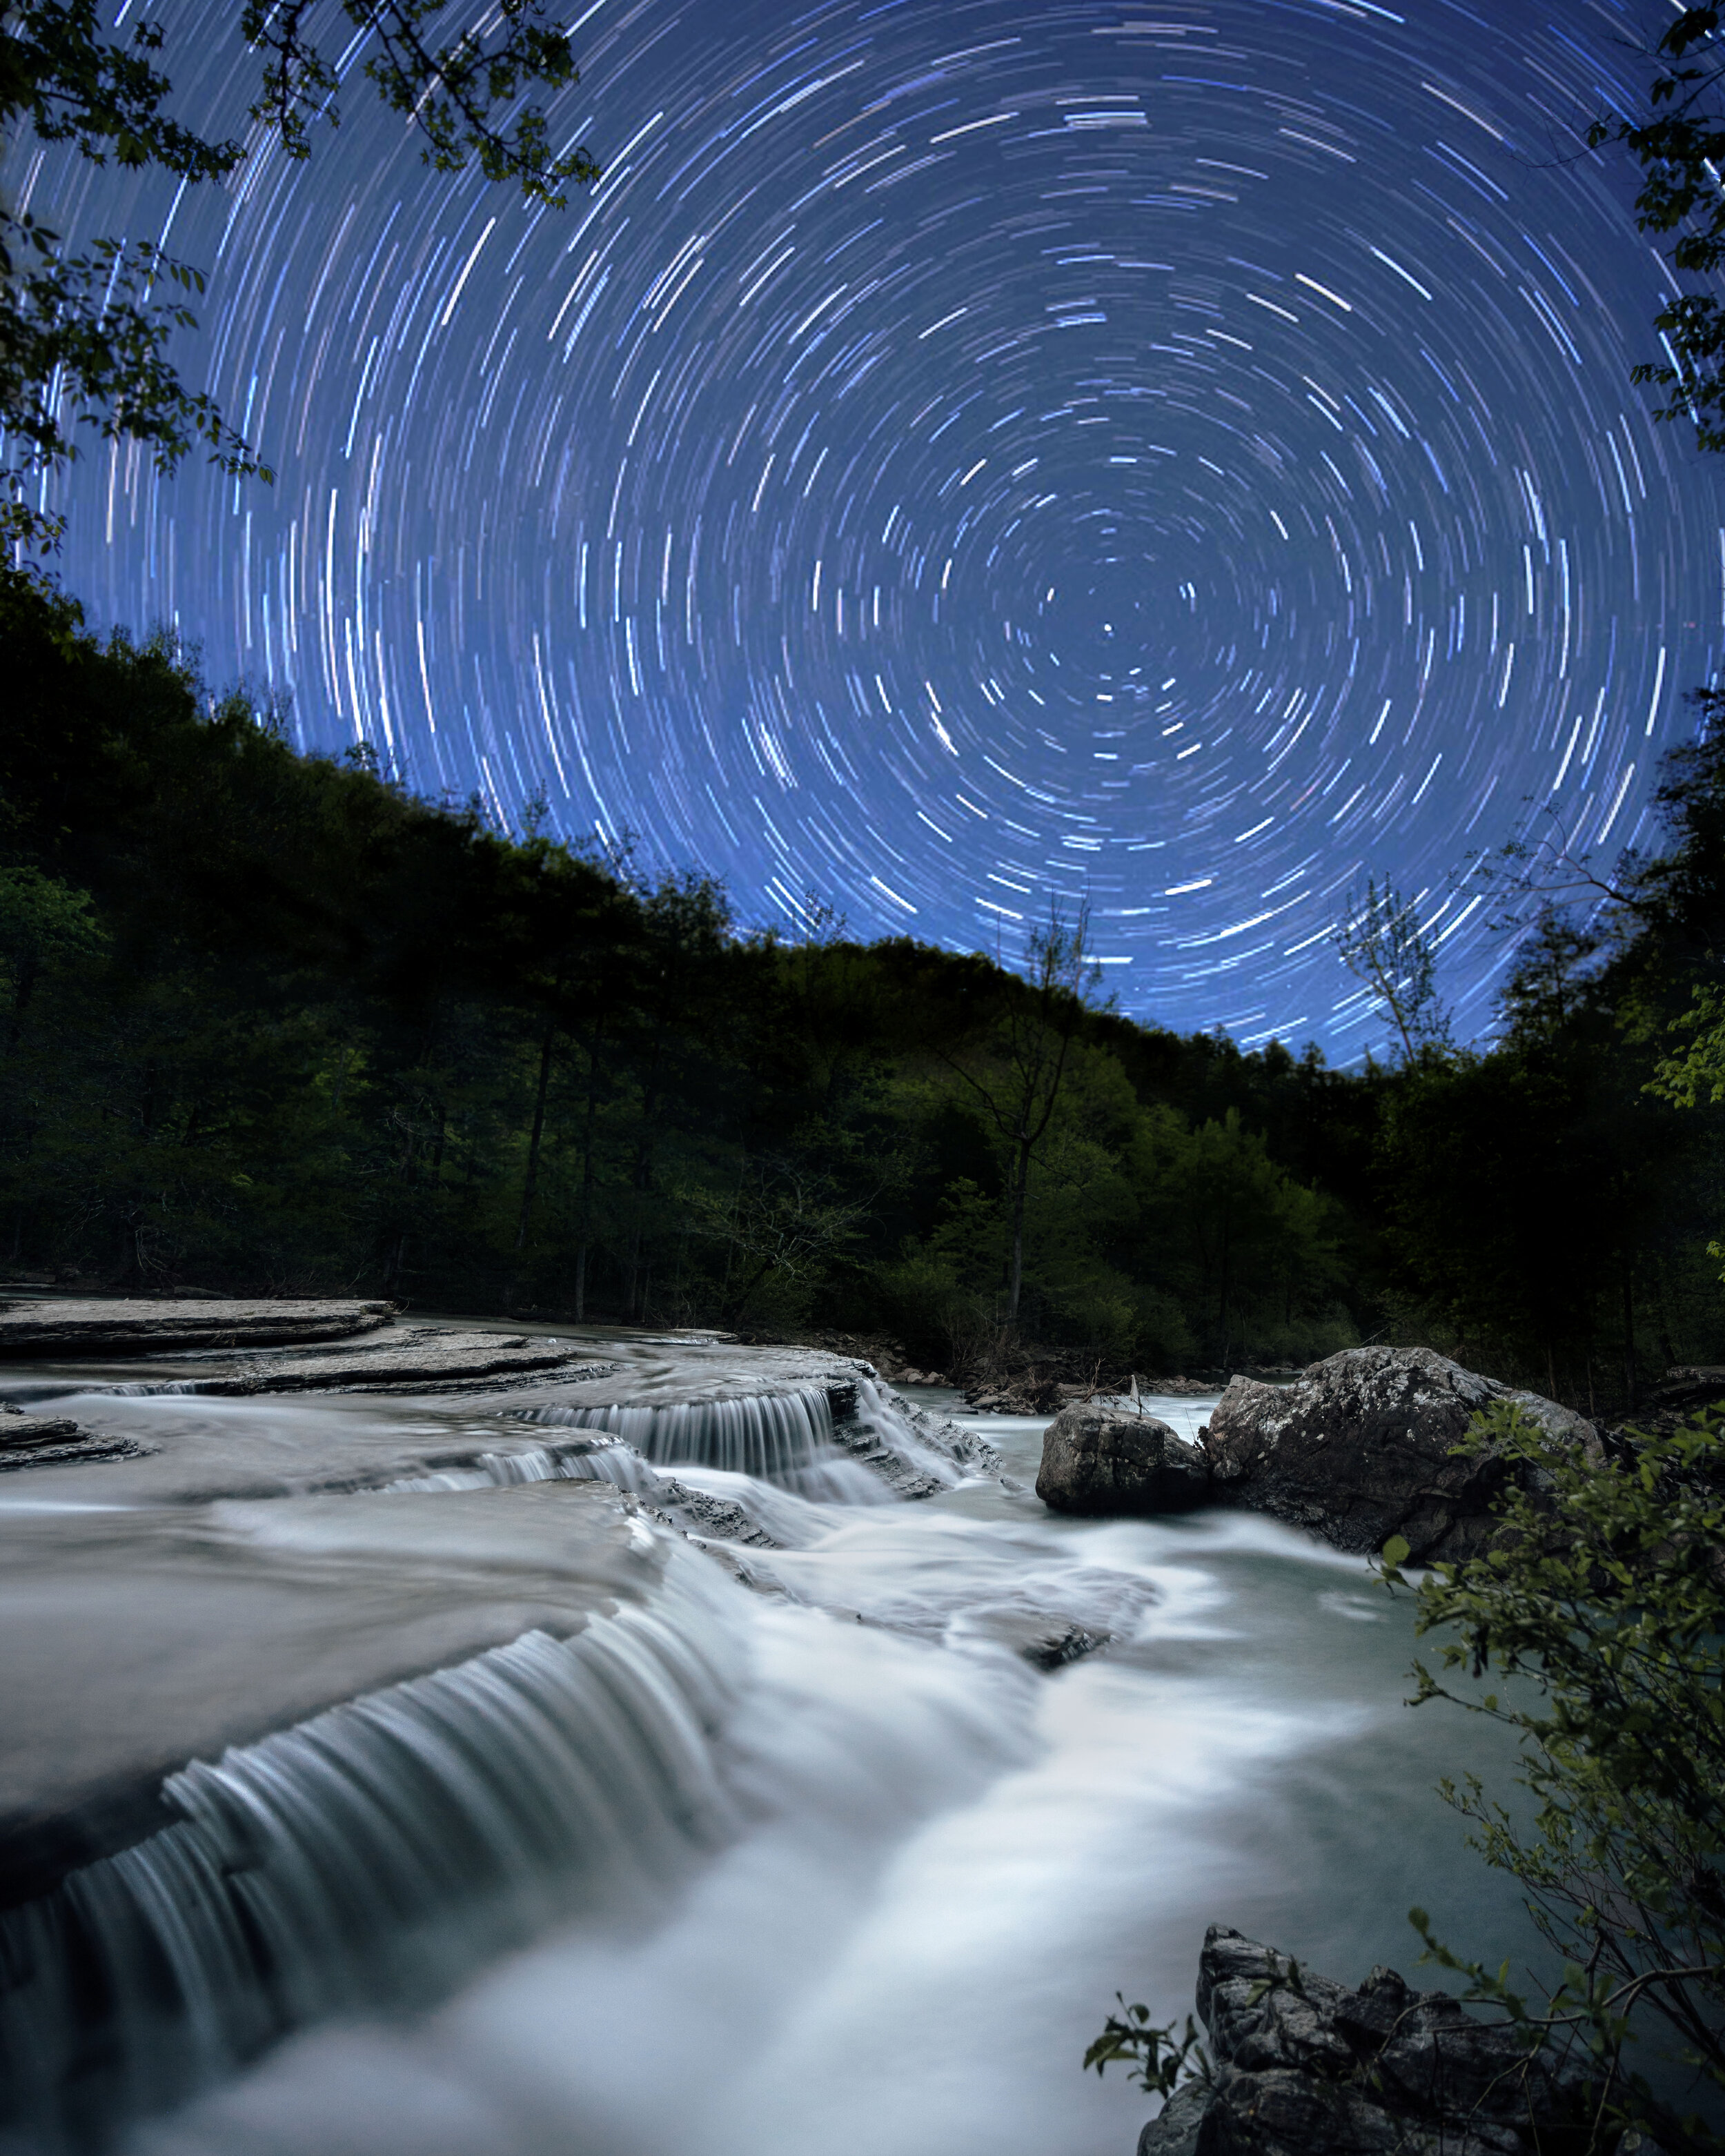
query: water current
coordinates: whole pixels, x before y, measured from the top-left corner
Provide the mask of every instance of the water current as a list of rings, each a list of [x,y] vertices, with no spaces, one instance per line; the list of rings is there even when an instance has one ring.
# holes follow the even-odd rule
[[[1507,1788],[1509,1763],[1474,1719],[1447,1707],[1405,1707],[1412,1623],[1356,1561],[1264,1520],[1219,1512],[1165,1522],[1081,1522],[1050,1514],[1032,1492],[1045,1421],[966,1415],[956,1395],[918,1389],[917,1404],[965,1422],[1000,1449],[1004,1476],[949,1469],[936,1496],[896,1502],[855,1464],[816,1458],[802,1407],[726,1440],[716,1466],[672,1428],[615,1409],[580,1418],[598,1451],[398,1480],[391,1494],[313,1500],[295,1533],[322,1563],[341,1535],[424,1569],[427,1520],[527,1521],[521,1493],[484,1486],[581,1473],[653,1499],[653,1469],[754,1522],[770,1542],[691,1543],[644,1515],[631,1530],[661,1569],[652,1593],[629,1585],[567,1642],[542,1633],[187,1772],[172,1791],[186,1824],[81,1876],[83,1938],[145,1892],[169,1901],[147,1968],[182,1955],[182,1989],[206,1986],[207,2088],[174,2109],[141,2086],[121,2140],[131,2156],[1127,2156],[1149,2105],[1120,2075],[1084,2076],[1079,2061],[1120,1989],[1165,2020],[1186,2014],[1204,1925],[1223,1920],[1353,1981],[1380,1960],[1412,1969],[1409,1905],[1423,1903],[1455,1945],[1495,1957],[1527,1943],[1514,1893],[1470,1854],[1433,1784],[1471,1766]],[[400,1904],[444,1877],[491,1883],[451,1941]],[[42,1902],[12,1922],[13,1969],[48,1969],[68,1919]],[[196,1413],[219,1430],[260,1406],[127,1399],[137,1427]],[[303,1433],[321,1416],[386,1424],[395,1405],[299,1401],[269,1410]],[[255,1969],[286,1989],[327,1948],[343,1974],[253,2011]],[[270,1505],[230,1506],[208,1532],[265,1534]],[[1210,1403],[1150,1399],[1146,1406],[1190,1435]],[[475,1437],[521,1430],[472,1402],[463,1412]],[[568,1840],[609,1891],[576,1892]],[[30,1508],[23,1476],[0,1488],[0,1517]],[[66,2008],[39,1985],[39,2046]],[[542,1540],[563,1516],[528,1491]],[[54,2145],[26,2128],[7,2155]]]

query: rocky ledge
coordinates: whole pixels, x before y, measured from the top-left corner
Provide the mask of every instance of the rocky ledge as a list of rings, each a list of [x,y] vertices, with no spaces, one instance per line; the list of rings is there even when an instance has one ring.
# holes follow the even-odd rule
[[[1588,2086],[1579,2076],[1556,2072],[1507,2025],[1481,2020],[1444,1992],[1414,1992],[1394,1970],[1378,1967],[1353,1990],[1224,1926],[1209,1930],[1201,1955],[1195,2004],[1209,2035],[1213,2076],[1185,2083],[1139,2136],[1137,2156],[1527,2156],[1538,2148],[1566,2145],[1587,2112]]]
[[[434,1327],[391,1327],[373,1337],[317,1353],[264,1352],[235,1358],[213,1373],[176,1381],[176,1390],[224,1397],[291,1392],[451,1392],[481,1386],[490,1390],[516,1376],[556,1373],[567,1379],[611,1374],[619,1365],[594,1360],[590,1348],[555,1337]]]
[[[1355,1553],[1374,1553],[1394,1534],[1405,1537],[1414,1561],[1462,1560],[1483,1553],[1497,1529],[1492,1504],[1512,1475],[1527,1473],[1496,1454],[1456,1455],[1474,1413],[1500,1399],[1513,1401],[1559,1442],[1601,1450],[1594,1427],[1574,1412],[1533,1394],[1514,1391],[1426,1349],[1374,1346],[1343,1352],[1312,1366],[1290,1386],[1235,1376],[1213,1413],[1198,1447],[1186,1445],[1156,1419],[1091,1404],[1065,1409],[1046,1434],[1037,1493],[1060,1511],[1151,1516],[1210,1502],[1260,1512]]]
[[[168,1352],[330,1341],[367,1332],[388,1324],[398,1306],[388,1301],[285,1299],[165,1301],[117,1300],[17,1301],[0,1308],[0,1358],[49,1359],[57,1357],[126,1357]]]

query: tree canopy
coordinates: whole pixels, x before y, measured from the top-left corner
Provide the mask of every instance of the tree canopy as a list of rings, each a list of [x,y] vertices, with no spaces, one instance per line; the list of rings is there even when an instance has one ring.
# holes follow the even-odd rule
[[[1589,130],[1589,144],[1620,143],[1640,163],[1643,177],[1635,206],[1640,228],[1663,235],[1677,234],[1668,259],[1686,278],[1709,278],[1725,264],[1725,196],[1718,176],[1725,150],[1725,51],[1718,44],[1720,10],[1715,4],[1682,8],[1667,25],[1651,52],[1656,69],[1646,110],[1639,116],[1597,120]],[[1670,401],[1657,416],[1692,420],[1702,449],[1725,449],[1725,305],[1704,285],[1680,291],[1660,313],[1654,324],[1667,341],[1670,360],[1637,366],[1633,378],[1670,391]]]
[[[196,326],[191,300],[205,290],[203,273],[151,242],[98,238],[85,253],[67,254],[57,233],[33,213],[0,202],[0,424],[7,461],[0,468],[0,537],[23,548],[52,549],[64,521],[30,497],[44,475],[77,457],[86,437],[140,443],[170,472],[201,442],[218,467],[233,475],[274,478],[262,451],[231,429],[209,393],[187,386],[167,355],[175,331]],[[515,182],[528,201],[562,208],[568,185],[592,184],[600,170],[583,146],[556,147],[532,92],[564,89],[578,80],[568,38],[546,24],[543,0],[500,0],[490,27],[441,44],[429,35],[441,0],[246,0],[238,33],[262,58],[260,93],[246,114],[296,160],[310,156],[316,125],[339,125],[338,73],[315,38],[320,18],[371,45],[362,71],[384,104],[422,138],[423,162],[442,174],[476,167],[487,181]],[[172,83],[159,64],[167,38],[160,23],[140,22],[124,43],[104,33],[95,0],[22,0],[0,14],[0,148],[25,132],[99,165],[161,168],[193,183],[224,179],[249,152],[236,136],[213,139],[167,113]]]

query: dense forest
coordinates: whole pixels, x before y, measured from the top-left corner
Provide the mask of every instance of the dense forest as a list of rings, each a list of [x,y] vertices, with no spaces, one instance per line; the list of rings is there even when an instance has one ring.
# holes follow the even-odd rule
[[[860,946],[813,906],[803,935],[747,928],[699,868],[655,872],[526,829],[501,832],[474,806],[418,800],[364,752],[307,757],[244,696],[213,697],[167,641],[100,640],[39,574],[7,572],[0,592],[9,720],[0,747],[0,1260],[8,1276],[151,1291],[384,1292],[419,1308],[654,1324],[721,1324],[757,1337],[836,1332],[895,1342],[908,1362],[970,1378],[1016,1367],[1171,1373],[1301,1363],[1363,1339],[1421,1340],[1584,1405],[1615,1406],[1667,1364],[1725,1357],[1718,1234],[1725,1171],[1716,1123],[1670,1078],[1676,1024],[1712,984],[1725,916],[1725,756],[1705,730],[1666,767],[1666,850],[1596,881],[1584,864],[1514,879],[1524,918],[1493,1045],[1457,1050],[1439,1035],[1352,1073],[1274,1044],[1259,1052],[1131,1022],[1098,998],[1079,919],[1050,916],[1014,969],[899,940]]]

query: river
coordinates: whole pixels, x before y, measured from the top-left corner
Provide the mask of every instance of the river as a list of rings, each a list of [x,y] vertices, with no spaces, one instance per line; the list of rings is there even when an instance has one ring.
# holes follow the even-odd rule
[[[1462,1847],[1461,1824],[1434,1793],[1439,1778],[1476,1768],[1507,1790],[1509,1763],[1493,1732],[1451,1707],[1405,1707],[1412,1622],[1358,1561],[1257,1517],[1218,1512],[1167,1522],[1081,1522],[1050,1514],[1031,1491],[1045,1421],[966,1415],[956,1395],[921,1389],[908,1397],[983,1434],[1001,1451],[1004,1477],[972,1474],[914,1503],[834,1475],[811,1485],[685,1466],[676,1474],[757,1521],[778,1547],[698,1547],[638,1519],[664,1578],[634,1609],[623,1543],[604,1560],[625,1606],[581,1637],[654,1661],[654,1676],[606,1680],[665,1694],[688,1758],[638,1788],[625,1762],[579,1814],[607,1891],[565,1895],[534,1887],[511,1930],[468,1927],[423,1983],[388,1956],[298,2017],[308,2024],[189,2101],[124,2130],[141,2156],[1127,2156],[1150,2105],[1122,2074],[1083,2076],[1082,2051],[1122,1990],[1164,2020],[1185,2015],[1205,1924],[1228,1922],[1351,1981],[1382,1960],[1411,1972],[1418,1949],[1405,1912],[1423,1903],[1455,1946],[1495,1958],[1527,1943],[1514,1891]],[[494,1490],[465,1497],[449,1489],[212,1507],[208,1536],[289,1540],[303,1569],[356,1535],[434,1594],[458,1521],[528,1520]],[[106,1403],[143,1430],[196,1416],[399,1430],[411,1411],[393,1403],[198,1403],[158,1398]],[[71,1531],[18,1476],[0,1486],[0,1522],[31,1532]],[[1044,1671],[1016,1650],[1065,1630],[1108,1636],[1106,1647]],[[1211,1403],[1150,1398],[1145,1406],[1189,1434]],[[494,1758],[501,1802],[546,1768]],[[535,1801],[579,1809],[552,1780]],[[330,1902],[371,1891],[357,1874]],[[52,2146],[27,2132],[8,2153]]]

